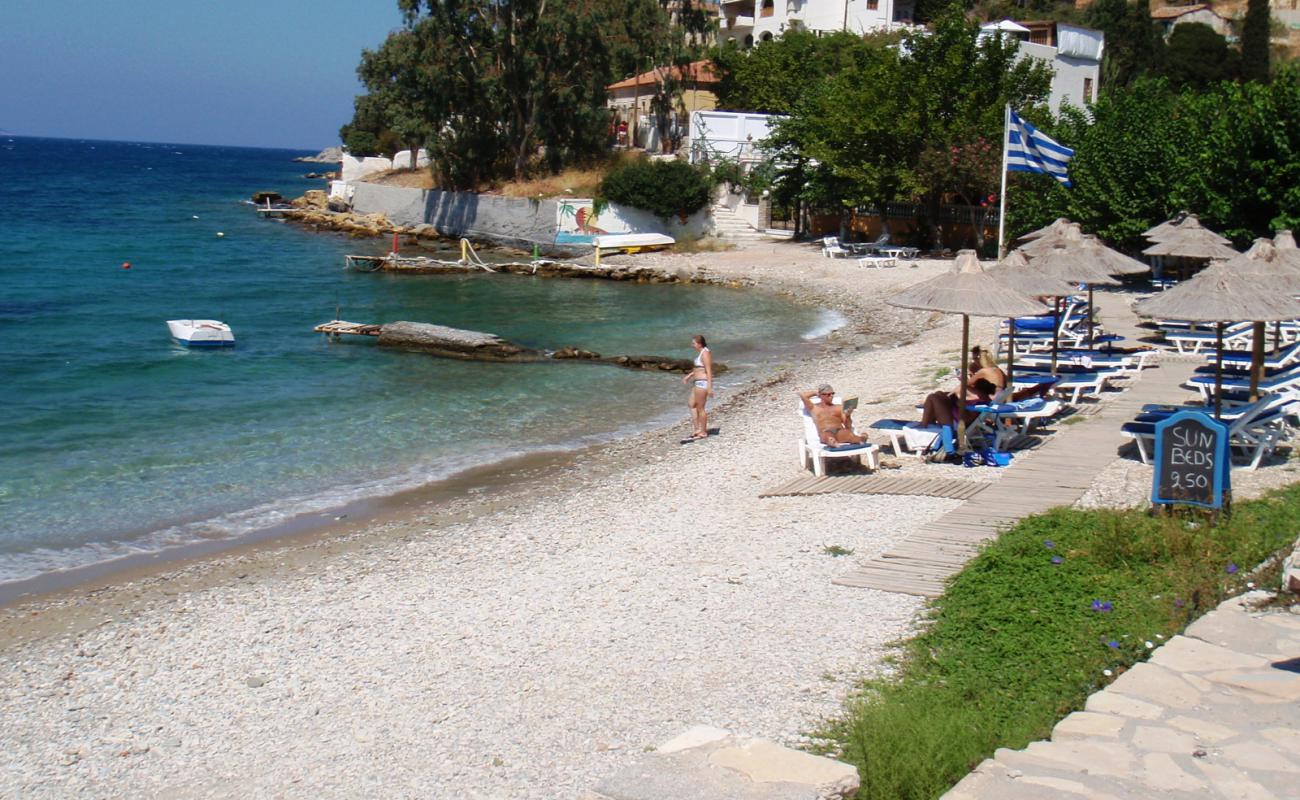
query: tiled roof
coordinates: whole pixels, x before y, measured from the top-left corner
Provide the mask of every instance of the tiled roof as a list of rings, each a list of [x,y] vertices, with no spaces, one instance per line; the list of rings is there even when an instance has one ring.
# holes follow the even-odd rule
[[[707,60],[700,60],[687,65],[684,69],[679,67],[672,67],[672,73],[674,77],[697,83],[718,83],[720,79],[714,71],[712,63]],[[658,84],[664,73],[664,69],[655,69],[627,79],[608,85],[607,91]]]

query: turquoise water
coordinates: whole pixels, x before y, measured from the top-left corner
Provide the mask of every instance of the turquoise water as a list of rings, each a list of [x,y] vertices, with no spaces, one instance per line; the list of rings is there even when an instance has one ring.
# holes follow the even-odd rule
[[[343,318],[363,322],[414,320],[488,331],[536,348],[575,345],[604,352],[694,356],[688,338],[697,331],[708,335],[717,357],[735,370],[721,380],[722,393],[828,324],[828,315],[761,294],[710,287],[645,286],[493,275],[417,276],[354,273],[341,268],[347,252],[373,252],[382,243],[358,242],[260,218],[241,200],[266,187],[291,196],[320,184],[300,177],[319,165],[293,163],[287,151],[12,138],[0,140],[0,165],[11,199],[0,208],[0,370],[5,394],[0,419],[0,583],[201,540],[230,539],[309,513],[437,480],[468,467],[534,451],[580,446],[687,416],[678,377],[579,363],[520,365],[458,362],[378,349],[369,341],[330,343],[311,329],[341,308]],[[230,350],[187,350],[169,341],[165,319],[215,317],[232,325],[238,345]]]

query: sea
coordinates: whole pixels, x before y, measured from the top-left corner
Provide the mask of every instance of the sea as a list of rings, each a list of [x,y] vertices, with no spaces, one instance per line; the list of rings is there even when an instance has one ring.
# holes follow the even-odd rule
[[[275,190],[290,198],[323,184],[303,174],[329,167],[292,160],[306,151],[0,136],[0,168],[7,196],[0,215],[0,585],[148,554],[163,556],[199,542],[237,542],[295,519],[326,519],[343,506],[447,479],[467,469],[532,453],[574,450],[687,419],[686,392],[677,376],[582,363],[500,364],[455,361],[378,348],[368,338],[330,342],[312,327],[335,317],[372,324],[406,319],[494,333],[527,346],[692,357],[691,335],[706,334],[716,358],[732,370],[719,378],[718,398],[791,357],[842,322],[833,312],[793,304],[772,294],[707,286],[636,285],[481,273],[447,276],[364,273],[345,269],[345,253],[382,253],[389,242],[357,240],[259,217],[246,201],[257,190]],[[221,319],[234,329],[236,347],[218,350],[186,349],[169,338],[167,319]]]

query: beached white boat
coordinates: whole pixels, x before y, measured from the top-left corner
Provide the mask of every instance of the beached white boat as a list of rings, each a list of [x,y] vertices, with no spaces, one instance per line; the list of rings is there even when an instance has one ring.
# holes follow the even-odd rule
[[[234,346],[235,342],[232,330],[226,323],[214,320],[168,320],[167,325],[173,338],[179,343],[188,347],[209,347]]]
[[[605,234],[594,236],[592,240],[593,246],[602,251],[618,251],[626,253],[634,253],[644,251],[658,250],[675,244],[675,238],[662,234],[649,233],[651,234]]]

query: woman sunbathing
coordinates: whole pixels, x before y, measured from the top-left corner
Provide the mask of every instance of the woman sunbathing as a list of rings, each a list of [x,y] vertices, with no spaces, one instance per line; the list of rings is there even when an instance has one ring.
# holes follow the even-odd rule
[[[921,426],[956,424],[957,394],[938,391],[927,396],[923,408]],[[965,405],[976,404],[984,404],[990,402],[999,389],[987,379],[972,376],[973,380],[968,380],[965,395]],[[967,423],[972,422],[978,414],[963,410],[963,415]]]

